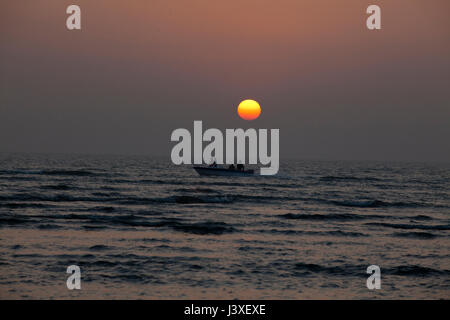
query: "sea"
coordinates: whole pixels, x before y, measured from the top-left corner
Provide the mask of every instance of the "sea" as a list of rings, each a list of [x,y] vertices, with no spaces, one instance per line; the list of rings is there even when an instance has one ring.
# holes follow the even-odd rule
[[[0,158],[0,299],[450,299],[450,163],[284,160],[277,176],[225,177],[201,177],[188,165],[174,166],[169,159],[144,156],[14,154],[1,153]],[[74,265],[80,268],[80,289],[68,289],[68,267]],[[369,266],[379,267],[380,289],[368,288]]]

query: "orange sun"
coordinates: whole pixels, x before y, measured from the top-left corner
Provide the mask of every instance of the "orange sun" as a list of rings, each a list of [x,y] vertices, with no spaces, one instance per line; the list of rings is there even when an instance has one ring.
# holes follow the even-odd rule
[[[257,101],[252,100],[248,99],[243,101],[239,104],[239,105],[237,110],[240,117],[245,120],[253,120],[259,117],[259,116],[261,112],[261,108]]]

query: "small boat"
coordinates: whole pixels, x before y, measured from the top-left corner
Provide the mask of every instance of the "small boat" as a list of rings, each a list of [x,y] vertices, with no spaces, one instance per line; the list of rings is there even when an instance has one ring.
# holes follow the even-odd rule
[[[250,176],[254,175],[254,170],[250,169],[251,170],[242,170],[230,169],[218,167],[211,167],[197,166],[193,166],[194,170],[200,175],[209,176]]]

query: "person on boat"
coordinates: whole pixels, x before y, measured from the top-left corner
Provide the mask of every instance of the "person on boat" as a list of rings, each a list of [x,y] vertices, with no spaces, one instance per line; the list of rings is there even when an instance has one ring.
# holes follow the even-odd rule
[[[217,168],[217,164],[215,158],[213,158],[213,160],[211,164],[210,163],[209,167],[216,168]]]
[[[235,170],[235,168],[234,164],[231,164],[228,169],[231,170]]]
[[[237,164],[237,170],[240,171],[244,171],[244,165],[242,164]]]

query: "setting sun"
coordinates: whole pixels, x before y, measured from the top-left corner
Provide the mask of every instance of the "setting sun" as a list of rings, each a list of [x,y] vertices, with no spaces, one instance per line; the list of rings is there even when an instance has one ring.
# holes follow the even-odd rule
[[[238,109],[239,110],[237,110],[240,117],[245,120],[253,120],[259,117],[259,116],[261,112],[261,108],[257,101],[252,100],[248,99],[243,101],[239,104]]]

